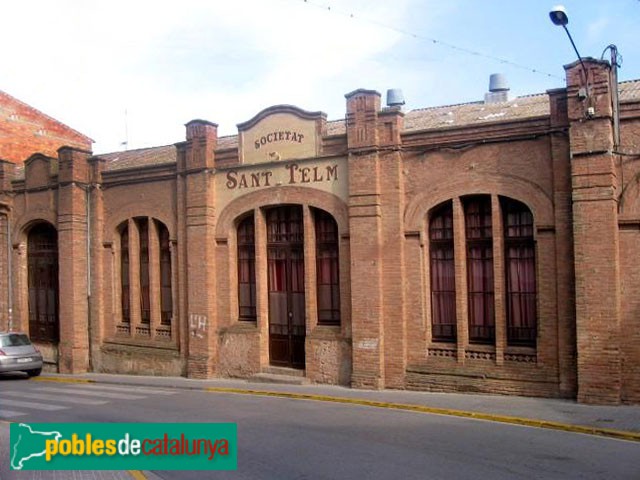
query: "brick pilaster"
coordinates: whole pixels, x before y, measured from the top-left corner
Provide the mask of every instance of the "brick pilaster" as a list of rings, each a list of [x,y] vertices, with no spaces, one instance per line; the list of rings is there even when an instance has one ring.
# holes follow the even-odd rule
[[[102,177],[105,161],[94,156],[90,159],[91,175],[91,181],[89,193],[89,203],[90,259],[90,276],[91,282],[89,292],[90,303],[89,307],[90,339],[90,366],[95,369],[94,359],[99,357],[101,342],[105,335],[104,294],[105,277],[104,270],[104,258],[105,254],[111,255],[110,249],[106,250],[103,244],[104,208],[104,201],[103,192],[101,187]]]
[[[9,226],[12,219],[11,211],[12,209],[11,182],[14,176],[15,165],[9,161],[0,160],[0,329],[9,329],[12,322],[12,315],[11,302],[9,297],[11,288],[9,270],[11,252],[9,234]]]
[[[9,259],[8,236],[9,215],[10,211],[6,204],[0,202],[0,330],[7,330],[10,328],[9,321],[9,284],[10,280],[8,274]]]
[[[15,169],[15,164],[11,163],[11,162],[0,159],[0,201],[7,203],[8,199],[8,194],[12,189],[11,183],[14,177]]]
[[[620,352],[620,296],[617,203],[619,188],[612,151],[613,145],[611,94],[609,63],[585,58],[586,78],[579,62],[566,66],[568,101],[567,109],[570,126],[571,166],[575,253],[577,348],[578,362],[578,400],[582,402],[605,403],[618,403],[620,399],[621,373]]]
[[[312,211],[308,205],[303,205],[304,250],[305,280],[306,336],[311,335],[318,323],[317,296],[317,276],[316,253],[316,243],[315,226]],[[311,356],[307,350],[306,358],[308,363]],[[307,338],[307,345],[309,343]]]
[[[59,278],[60,291],[59,300],[60,335],[59,352],[59,369],[61,373],[76,373],[87,372],[89,365],[88,278],[87,212],[88,189],[90,178],[89,152],[68,147],[63,147],[58,152],[59,157],[58,188],[58,212]]]
[[[256,302],[257,326],[260,336],[260,368],[265,368],[269,366],[269,305],[268,282],[268,263],[266,218],[262,209],[256,208],[254,211],[255,238],[256,260],[255,258],[256,284]]]
[[[492,218],[493,254],[494,287],[495,329],[496,365],[504,365],[504,354],[507,343],[506,318],[506,294],[504,239],[502,212],[500,205],[499,197],[495,194],[491,195]]]
[[[186,184],[186,242],[189,247],[186,253],[187,261],[188,348],[187,375],[191,378],[210,378],[215,372],[217,349],[217,332],[215,286],[216,273],[215,260],[215,212],[214,208],[215,188],[213,172],[214,156],[217,140],[217,125],[203,120],[193,120],[186,125],[186,146],[185,163],[182,167]]]
[[[356,387],[369,388],[382,388],[384,384],[384,362],[383,287],[381,255],[382,251],[382,220],[380,174],[380,161],[376,147],[378,142],[377,116],[380,109],[380,94],[374,91],[358,90],[347,95],[347,139],[349,150],[349,205],[351,258],[353,358],[352,385]]]
[[[415,288],[406,282],[404,210],[405,206],[403,160],[400,152],[401,140],[400,134],[403,128],[404,115],[399,108],[386,108],[378,114],[378,140],[380,147],[379,159],[380,165],[380,179],[382,223],[381,247],[382,259],[382,275],[384,298],[383,303],[385,387],[392,388],[404,388],[407,363],[407,320],[406,316],[407,306],[407,288]]]
[[[346,124],[347,126],[347,143],[350,151],[359,150],[367,150],[377,147],[379,143],[378,130],[378,116],[380,109],[380,93],[370,90],[360,89],[345,95],[347,102]]]
[[[128,218],[128,231],[129,271],[129,290],[130,326],[132,335],[136,335],[136,330],[141,323],[141,300],[140,277],[140,239],[138,225],[133,218]]]
[[[160,262],[159,239],[158,228],[156,223],[152,217],[148,218],[149,226],[149,278],[150,312],[150,335],[153,339],[156,334],[156,330],[160,327],[161,319],[161,302],[160,293],[161,289],[160,270]]]
[[[171,270],[172,294],[171,292],[172,300],[171,336],[171,340],[177,344],[181,338],[181,330],[178,328],[180,315],[179,301],[180,295],[178,289],[180,284],[179,280],[178,261],[178,249],[175,240],[170,240]]]
[[[468,324],[468,302],[466,244],[465,219],[463,206],[460,197],[453,198],[452,213],[453,213],[455,278],[456,300],[457,349],[457,362],[464,365],[466,357],[466,350],[469,343]]]
[[[576,395],[577,387],[575,299],[573,286],[575,282],[572,218],[572,196],[570,152],[567,132],[569,125],[567,106],[567,89],[548,90],[550,103],[551,127],[560,130],[551,136],[551,156],[553,164],[554,179],[555,259],[548,262],[557,279],[556,302],[557,330],[557,351],[559,368],[560,392],[563,397],[572,397]],[[545,362],[545,357],[555,355],[552,351],[555,345],[548,346],[548,355],[542,346],[538,346],[538,362]],[[539,264],[543,259],[542,236],[538,230],[538,246]],[[540,338],[554,338],[553,334],[546,337],[539,326]],[[544,314],[541,307],[539,318],[541,322]],[[538,278],[545,278],[542,272]],[[538,289],[542,290],[543,284]]]

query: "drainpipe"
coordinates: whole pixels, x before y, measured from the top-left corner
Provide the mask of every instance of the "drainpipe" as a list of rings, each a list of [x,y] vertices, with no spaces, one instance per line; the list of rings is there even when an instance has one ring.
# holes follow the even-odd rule
[[[86,242],[87,264],[87,308],[88,330],[88,354],[89,370],[93,372],[92,349],[92,329],[91,306],[91,195],[90,193],[91,185],[87,185],[86,190]]]
[[[13,281],[12,262],[11,241],[11,224],[9,215],[7,212],[6,216],[7,226],[6,224],[7,238],[7,273],[8,287],[7,291],[8,297],[8,329],[10,332],[13,326],[13,320],[12,316],[13,314],[12,309]]]

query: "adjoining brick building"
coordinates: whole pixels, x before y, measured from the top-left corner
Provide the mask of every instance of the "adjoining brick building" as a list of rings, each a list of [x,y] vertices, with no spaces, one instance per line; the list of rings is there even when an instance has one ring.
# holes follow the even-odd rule
[[[56,156],[32,155],[22,172],[9,162],[0,162],[0,200],[4,201],[0,324],[28,330],[61,372],[97,371],[165,375],[248,377],[263,371],[301,372],[312,381],[375,388],[493,392],[578,399],[596,403],[640,402],[640,273],[634,260],[640,239],[640,80],[619,84],[621,142],[615,142],[610,64],[585,58],[586,73],[579,63],[567,66],[567,87],[531,96],[410,111],[381,106],[379,93],[360,89],[346,95],[346,120],[327,121],[324,114],[287,106],[270,107],[239,126],[236,136],[218,137],[216,124],[197,119],[186,124],[186,141],[174,145],[95,156],[81,148],[63,147]]]
[[[0,90],[0,159],[15,163],[22,163],[32,154],[37,152],[49,156],[57,156],[58,149],[64,146],[69,146],[85,150],[90,150],[93,142],[90,138],[4,92]]]

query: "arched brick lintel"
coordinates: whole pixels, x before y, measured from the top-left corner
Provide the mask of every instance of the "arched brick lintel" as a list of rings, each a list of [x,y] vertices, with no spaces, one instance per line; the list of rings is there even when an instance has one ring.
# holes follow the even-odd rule
[[[405,231],[419,231],[424,227],[427,213],[430,209],[447,200],[458,197],[476,194],[494,194],[518,200],[528,206],[532,211],[536,225],[550,226],[554,224],[554,207],[552,199],[540,186],[515,176],[506,176],[486,175],[475,173],[471,176],[463,175],[447,181],[435,184],[414,197],[407,205],[404,216]]]
[[[236,219],[243,214],[256,208],[286,204],[297,204],[306,205],[324,210],[333,216],[337,223],[339,234],[349,232],[348,221],[348,207],[339,197],[329,193],[309,188],[287,186],[269,188],[247,194],[229,203],[220,214],[217,223],[216,238],[226,238],[231,230]]]
[[[17,245],[25,241],[28,230],[34,225],[40,223],[48,223],[57,229],[57,216],[54,210],[46,208],[34,208],[25,213],[16,220],[13,227],[12,244]]]

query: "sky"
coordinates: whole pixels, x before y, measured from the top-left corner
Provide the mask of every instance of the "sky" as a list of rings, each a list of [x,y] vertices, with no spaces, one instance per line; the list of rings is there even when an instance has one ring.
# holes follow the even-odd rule
[[[185,139],[184,123],[197,118],[219,123],[219,135],[236,135],[237,126],[271,105],[290,104],[311,111],[325,111],[329,120],[345,118],[345,94],[362,87],[379,91],[384,104],[387,88],[401,88],[406,101],[405,110],[483,100],[492,73],[505,73],[513,96],[532,94],[564,86],[564,65],[577,59],[564,30],[552,24],[547,15],[554,3],[538,0],[191,0],[172,1],[123,0],[22,0],[2,3],[0,17],[0,89],[94,139],[94,154],[172,144]],[[640,79],[640,0],[564,0],[569,18],[568,27],[582,57],[600,58],[607,44],[616,44],[623,59],[619,80]]]

